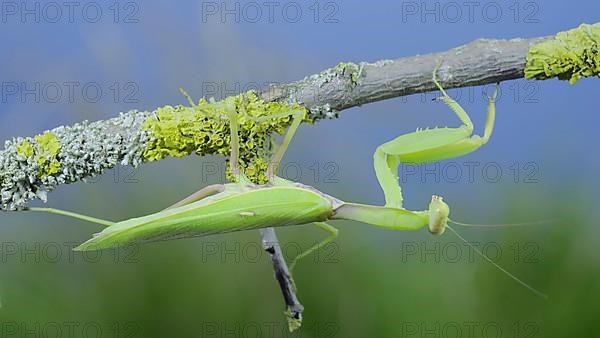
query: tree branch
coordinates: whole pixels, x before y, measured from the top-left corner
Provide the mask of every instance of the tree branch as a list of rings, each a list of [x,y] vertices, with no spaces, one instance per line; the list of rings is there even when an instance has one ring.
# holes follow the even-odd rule
[[[523,78],[527,54],[530,47],[551,38],[543,37],[541,38],[502,40],[480,39],[465,45],[442,52],[407,57],[394,60],[382,60],[374,63],[342,64],[293,83],[273,86],[260,95],[265,101],[281,101],[303,104],[310,109],[312,114],[318,117],[337,117],[336,112],[369,103],[392,98],[437,90],[432,81],[432,71],[439,60],[444,61],[437,77],[446,89],[489,84],[509,80]]]
[[[301,325],[303,309],[304,309],[295,292],[295,286],[284,257],[275,232],[273,228],[260,229],[262,240],[263,249],[270,255],[275,276],[280,286],[281,290],[287,309],[286,313],[290,330],[292,331]]]

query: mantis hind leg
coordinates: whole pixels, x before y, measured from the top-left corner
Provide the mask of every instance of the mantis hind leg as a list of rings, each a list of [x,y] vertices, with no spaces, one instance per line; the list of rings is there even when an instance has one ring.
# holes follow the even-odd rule
[[[331,235],[298,255],[292,259],[290,265],[289,269],[290,273],[292,273],[296,265],[299,260],[308,256],[312,253],[324,247],[331,242],[337,238],[338,234],[338,229],[324,222],[316,222],[311,223],[322,229]]]
[[[23,210],[28,211],[42,212],[60,215],[77,219],[106,226],[110,226],[116,224],[113,222],[80,214],[63,210],[51,208],[41,208],[34,207],[28,208]]]
[[[222,184],[213,184],[215,185],[210,185],[203,188],[189,196],[165,209],[171,209],[186,205],[197,201],[209,196],[225,191],[225,186]]]
[[[229,119],[230,133],[230,170],[233,177],[237,182],[241,184],[248,183],[249,181],[242,172],[240,168],[239,153],[239,129],[237,112],[236,107],[232,106],[227,108],[226,114]],[[244,104],[242,101],[242,105]]]
[[[303,110],[295,110],[256,119],[256,122],[262,122],[269,119],[290,116],[290,115],[294,117],[292,123],[288,129],[282,143],[269,161],[267,172],[267,176],[270,182],[276,173],[280,162],[305,115],[305,111]],[[231,152],[230,159],[231,171],[234,177],[239,177],[238,181],[242,183],[248,183],[250,182],[241,171],[239,164],[239,136],[238,132],[239,128],[237,120],[237,113],[234,108],[227,112],[227,114],[230,120],[231,144]],[[244,110],[243,101],[241,109]]]
[[[106,226],[113,226],[116,222],[109,221],[89,216],[67,211],[53,208],[47,208],[32,207],[24,210],[27,211],[41,212],[60,215]],[[205,187],[197,192],[178,202],[166,208],[170,209],[186,205],[223,191],[225,186],[221,184],[216,184]]]

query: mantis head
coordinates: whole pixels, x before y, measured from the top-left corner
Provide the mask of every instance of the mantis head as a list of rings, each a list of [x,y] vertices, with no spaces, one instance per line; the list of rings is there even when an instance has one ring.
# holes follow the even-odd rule
[[[429,208],[429,222],[428,229],[430,233],[439,235],[443,234],[446,228],[450,210],[448,205],[444,202],[442,197],[433,194]]]

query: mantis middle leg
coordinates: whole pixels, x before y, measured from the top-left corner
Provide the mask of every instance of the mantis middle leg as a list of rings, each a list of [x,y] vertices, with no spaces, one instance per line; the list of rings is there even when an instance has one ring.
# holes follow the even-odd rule
[[[290,113],[294,118],[281,144],[269,162],[267,176],[272,183],[281,185],[282,184],[294,184],[284,179],[276,179],[276,175],[277,169],[291,141],[303,119],[304,111],[292,111]],[[335,239],[338,235],[338,229],[327,223],[323,222],[315,222],[314,225],[324,230],[330,234],[328,237],[296,256],[292,259],[289,268],[291,274],[298,261],[303,258],[306,257],[315,251],[323,247]],[[272,228],[268,228],[261,231],[276,231]]]

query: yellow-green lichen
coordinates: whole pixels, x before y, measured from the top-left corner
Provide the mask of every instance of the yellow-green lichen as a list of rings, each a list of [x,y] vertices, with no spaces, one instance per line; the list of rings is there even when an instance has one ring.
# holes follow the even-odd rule
[[[27,140],[23,140],[17,147],[17,155],[18,155],[24,158],[28,158],[34,155],[34,148],[32,144]]]
[[[288,307],[284,313],[286,317],[288,324],[288,329],[290,333],[293,332],[298,329],[302,326],[302,319],[301,314],[292,314],[291,309]]]
[[[229,156],[230,152],[230,136],[228,112],[235,111],[239,127],[240,147],[240,165],[246,176],[256,183],[266,183],[267,160],[272,151],[271,137],[273,133],[283,134],[294,118],[288,113],[293,110],[302,110],[306,114],[306,110],[298,105],[291,106],[285,103],[271,102],[264,102],[252,91],[235,96],[228,97],[220,101],[200,99],[197,104],[191,102],[191,107],[181,105],[175,106],[165,106],[157,109],[155,116],[149,117],[144,123],[142,128],[150,133],[151,139],[144,153],[144,158],[149,161],[159,160],[167,156],[180,157],[186,156],[194,152],[200,156],[214,154]]]
[[[57,138],[53,133],[49,132],[45,132],[44,134],[40,135],[36,135],[34,138],[37,144],[40,154],[44,155],[50,158],[55,158],[58,154],[61,148],[61,144]]]
[[[556,77],[562,80],[568,80],[572,85],[582,77],[600,76],[600,23],[591,25],[587,24],[582,24],[577,28],[567,31],[558,33],[554,38],[535,45],[530,48],[527,57],[527,62],[525,70],[525,78],[529,79],[533,78],[541,80]]]
[[[33,157],[39,168],[38,175],[43,178],[58,173],[60,168],[60,163],[57,157],[61,148],[60,140],[51,132],[45,132],[44,134],[35,136],[34,139],[34,144],[28,139],[22,141],[17,147],[17,154],[25,159]]]

